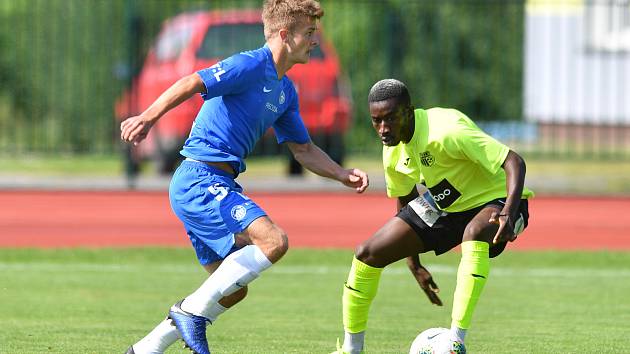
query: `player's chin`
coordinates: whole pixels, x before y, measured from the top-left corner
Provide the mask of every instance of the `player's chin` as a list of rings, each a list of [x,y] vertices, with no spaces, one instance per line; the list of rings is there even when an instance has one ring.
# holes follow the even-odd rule
[[[301,59],[302,59],[302,63],[306,64],[307,63],[310,61],[310,53],[311,55],[310,51],[308,52],[306,52]]]

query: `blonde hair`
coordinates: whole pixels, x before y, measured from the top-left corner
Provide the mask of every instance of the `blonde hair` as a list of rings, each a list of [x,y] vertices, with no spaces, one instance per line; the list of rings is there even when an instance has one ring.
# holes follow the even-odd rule
[[[263,5],[262,18],[264,26],[264,34],[266,39],[270,38],[280,29],[285,28],[291,31],[298,25],[307,18],[312,18],[319,19],[325,14],[317,0],[265,0]]]

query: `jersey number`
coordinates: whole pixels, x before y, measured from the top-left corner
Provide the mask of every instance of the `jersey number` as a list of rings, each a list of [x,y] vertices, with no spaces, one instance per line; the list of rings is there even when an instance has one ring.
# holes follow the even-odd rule
[[[208,191],[215,195],[215,199],[218,201],[222,200],[227,196],[228,192],[227,188],[222,186],[219,184],[215,184],[209,187],[208,186]]]

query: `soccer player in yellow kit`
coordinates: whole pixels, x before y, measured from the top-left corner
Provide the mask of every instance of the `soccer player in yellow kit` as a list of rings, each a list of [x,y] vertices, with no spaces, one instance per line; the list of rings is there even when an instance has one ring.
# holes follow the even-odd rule
[[[451,330],[447,335],[463,343],[478,299],[488,278],[490,265],[489,259],[498,255],[504,250],[508,241],[514,241],[528,224],[528,199],[534,194],[524,186],[525,172],[525,161],[515,152],[483,132],[465,115],[457,110],[444,108],[414,109],[406,85],[398,80],[386,79],[378,82],[371,88],[368,99],[372,123],[383,144],[383,163],[388,197],[397,198],[397,215],[393,217],[370,238],[360,244],[356,249],[350,272],[343,291],[343,321],[345,333],[343,345],[335,353],[363,353],[369,307],[376,294],[381,272],[385,266],[404,258],[417,281],[432,303],[441,306],[438,289],[429,271],[420,264],[419,254],[432,251],[439,255],[461,244],[461,256],[453,302]]]

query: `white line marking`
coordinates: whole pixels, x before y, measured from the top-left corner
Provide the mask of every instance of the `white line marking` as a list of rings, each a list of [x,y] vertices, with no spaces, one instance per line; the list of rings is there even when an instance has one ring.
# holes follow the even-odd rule
[[[101,273],[105,272],[114,273],[142,273],[150,269],[155,272],[176,273],[190,273],[201,272],[201,268],[188,264],[120,264],[98,263],[78,263],[62,264],[51,262],[0,262],[0,271],[28,271],[51,272],[96,272]],[[533,277],[560,278],[571,277],[575,278],[587,276],[592,277],[630,277],[630,269],[565,268],[554,268],[548,267],[526,268],[493,267],[490,271],[490,277]],[[302,265],[304,266],[279,265],[271,268],[264,273],[269,274],[287,275],[300,274],[306,275],[311,274],[321,275],[332,274],[347,274],[351,266]],[[457,266],[441,265],[426,265],[431,273],[456,275]],[[391,276],[408,276],[409,272],[405,267],[395,266],[385,269],[384,274]]]

